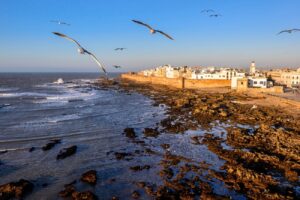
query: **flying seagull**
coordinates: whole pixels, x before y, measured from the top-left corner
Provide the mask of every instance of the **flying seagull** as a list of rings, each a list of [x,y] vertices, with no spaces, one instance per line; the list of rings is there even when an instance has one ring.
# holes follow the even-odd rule
[[[201,13],[205,13],[216,12],[214,10],[210,9],[204,9],[206,10],[202,10]]]
[[[284,30],[278,33],[277,35],[279,35],[283,33],[289,33],[290,34],[294,32],[300,31],[300,29],[287,29],[289,30]]]
[[[52,33],[58,36],[62,37],[77,44],[78,48],[78,52],[81,54],[87,54],[91,56],[94,61],[98,64],[106,75],[107,75],[107,73],[104,67],[96,57],[95,55],[85,49],[75,40],[63,34],[56,32],[54,32]]]
[[[215,18],[220,17],[223,15],[219,14],[213,14],[209,16],[212,17],[217,17]]]
[[[126,49],[127,48],[116,48],[115,51],[119,51],[118,50],[122,51]]]
[[[64,25],[69,26],[72,24],[68,24],[68,23],[56,20],[52,20],[50,22],[59,24],[60,25]]]
[[[118,69],[122,67],[121,66],[115,65],[114,64],[114,68]]]
[[[133,22],[138,24],[141,25],[145,26],[146,27],[149,29],[150,29],[150,33],[152,34],[159,33],[172,40],[174,40],[172,37],[162,31],[153,29],[150,25],[144,23],[136,20],[132,20]]]

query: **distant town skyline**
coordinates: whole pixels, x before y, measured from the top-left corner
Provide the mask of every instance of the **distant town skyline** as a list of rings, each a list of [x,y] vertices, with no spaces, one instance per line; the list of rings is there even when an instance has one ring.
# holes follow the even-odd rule
[[[235,0],[222,1],[218,0],[191,0],[187,1],[175,0],[151,0],[140,1],[134,0],[92,1],[68,0],[64,1],[52,0],[0,1],[0,72],[99,72],[99,67],[87,57],[78,54],[73,44],[56,37],[51,32],[58,31],[76,39],[85,47],[94,53],[104,64],[109,72],[128,71],[137,71],[161,65],[168,64],[179,66],[185,65],[196,66],[200,65],[221,67],[226,66],[239,67],[247,69],[252,61],[256,61],[257,67],[266,67],[270,68],[287,67],[296,68],[300,67],[300,33],[296,32],[291,34],[287,33],[276,35],[282,30],[300,28],[300,1],[294,0],[245,0],[241,1]],[[140,20],[168,33],[174,37],[174,42],[158,34],[150,35],[148,31],[132,22],[132,19]],[[210,17],[201,11],[211,8],[221,15],[220,17]],[[52,19],[70,24],[70,26],[50,22]],[[119,47],[126,47],[126,51],[113,51]],[[116,70],[115,65],[123,67]]]

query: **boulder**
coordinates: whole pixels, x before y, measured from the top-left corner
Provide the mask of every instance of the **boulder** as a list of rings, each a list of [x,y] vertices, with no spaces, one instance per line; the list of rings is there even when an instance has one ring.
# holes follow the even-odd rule
[[[156,129],[149,128],[145,128],[144,131],[144,135],[147,137],[156,137],[160,134],[158,130]]]
[[[44,146],[42,148],[43,151],[47,151],[52,149],[55,145],[61,142],[61,140],[57,139],[53,139],[55,140],[52,140]]]
[[[131,138],[132,138],[132,139],[136,137],[136,136],[135,132],[133,128],[126,128],[125,127],[124,132],[126,136],[126,137]]]
[[[19,199],[23,198],[29,193],[33,190],[34,185],[30,182],[26,180],[22,179],[21,179],[17,182],[13,182],[5,184],[0,186],[0,199],[2,200],[15,199],[15,198]]]
[[[92,170],[88,171],[83,174],[82,175],[80,180],[83,182],[90,183],[88,184],[95,185],[97,182],[97,172],[95,170]]]
[[[56,158],[57,160],[61,159],[65,159],[65,158],[70,156],[76,153],[77,149],[77,146],[75,145],[67,148],[65,148],[61,150],[60,151],[57,156]]]
[[[72,193],[72,199],[75,200],[97,200],[97,197],[90,191],[78,192],[76,191]]]

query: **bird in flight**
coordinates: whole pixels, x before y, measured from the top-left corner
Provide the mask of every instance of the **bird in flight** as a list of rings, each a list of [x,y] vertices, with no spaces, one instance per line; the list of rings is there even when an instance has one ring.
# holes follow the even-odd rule
[[[157,30],[153,28],[149,25],[142,22],[136,20],[132,20],[133,22],[146,27],[149,29],[150,29],[150,33],[152,34],[159,33],[172,40],[174,40],[172,37],[162,31],[158,30]]]
[[[116,48],[115,51],[119,51],[118,50],[122,51],[128,48]]]
[[[68,24],[68,23],[56,20],[52,20],[50,22],[59,24],[60,25],[64,25],[69,26],[72,24]]]
[[[201,13],[207,13],[216,12],[214,10],[210,9],[204,9],[206,10],[202,10]]]
[[[287,29],[289,30],[284,30],[278,33],[277,35],[279,35],[283,33],[289,33],[290,34],[294,32],[300,31],[300,29]]]
[[[122,67],[121,66],[115,65],[114,64],[114,68],[118,69]]]
[[[106,76],[107,74],[107,73],[104,67],[96,57],[95,55],[85,49],[75,40],[63,34],[56,32],[54,32],[52,33],[56,35],[64,38],[75,43],[78,47],[78,51],[79,53],[85,55],[83,54],[87,54],[90,55],[95,62],[99,65],[105,74]]]
[[[217,17],[215,18],[220,17],[223,15],[219,14],[213,14],[209,16],[212,17]]]

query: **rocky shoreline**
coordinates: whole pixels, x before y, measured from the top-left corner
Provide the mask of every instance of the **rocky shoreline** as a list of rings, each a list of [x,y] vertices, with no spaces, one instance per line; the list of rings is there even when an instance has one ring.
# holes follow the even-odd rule
[[[153,86],[137,84],[123,81],[118,88],[128,92],[137,92],[147,96],[154,100],[154,106],[167,105],[167,116],[155,129],[155,134],[146,135],[144,131],[145,137],[156,137],[159,133],[176,134],[182,134],[186,131],[200,129],[209,130],[218,123],[225,123],[228,129],[218,136],[209,133],[199,136],[191,136],[191,143],[195,144],[204,145],[221,159],[225,161],[224,165],[220,168],[221,172],[209,169],[204,163],[195,163],[184,158],[173,155],[166,151],[160,164],[163,168],[159,174],[163,179],[164,184],[154,189],[150,183],[141,184],[147,193],[158,199],[193,199],[199,197],[205,199],[209,198],[226,199],[230,197],[219,196],[213,193],[210,185],[200,177],[204,176],[207,179],[216,179],[222,182],[227,187],[251,199],[296,199],[300,197],[300,184],[299,180],[300,168],[300,125],[299,118],[284,112],[277,108],[262,106],[242,104],[236,102],[263,97],[254,97],[244,94],[231,92],[221,93],[173,89],[160,86]],[[187,178],[188,172],[193,175]],[[183,161],[186,165],[180,165]]]
[[[245,94],[230,92],[218,92],[175,89],[158,86],[143,85],[125,81],[114,81],[102,81],[90,87],[106,90],[110,89],[130,95],[136,92],[145,95],[153,100],[153,106],[165,107],[166,117],[156,124],[156,127],[144,127],[143,132],[138,132],[132,127],[126,127],[120,136],[141,148],[132,152],[123,151],[119,152],[115,151],[107,152],[107,156],[111,156],[118,162],[125,161],[131,164],[129,170],[133,173],[158,169],[156,176],[160,179],[159,183],[143,180],[134,182],[137,189],[130,192],[133,199],[233,199],[229,192],[224,192],[228,195],[221,195],[216,187],[222,186],[235,195],[235,199],[300,199],[300,185],[299,181],[300,167],[300,126],[299,117],[291,115],[278,108],[266,106],[244,104],[238,103],[242,101],[260,99],[265,97],[255,97]],[[61,199],[102,199],[94,194],[93,190],[101,180],[96,170],[82,171],[82,175],[72,182],[65,185],[57,194]],[[148,142],[165,135],[188,135],[188,141],[194,148],[205,149],[218,158],[221,162],[217,164],[193,159],[170,150],[175,144],[168,140],[154,148]],[[12,182],[0,186],[0,199],[22,199],[33,190],[34,186],[30,181],[22,180],[18,182]],[[132,163],[133,158],[146,155],[159,157],[159,163]],[[56,159],[63,159],[69,156],[76,156],[76,146],[61,149]],[[40,149],[47,152],[60,143],[60,139],[54,139]],[[88,185],[92,190],[82,190],[77,187],[82,184]],[[197,133],[190,136],[186,132],[201,130],[201,134]],[[225,128],[218,132],[211,131],[221,125]],[[111,194],[111,199],[121,199],[123,197]],[[110,182],[113,183],[119,180],[111,177]],[[201,157],[201,153],[195,156]]]

